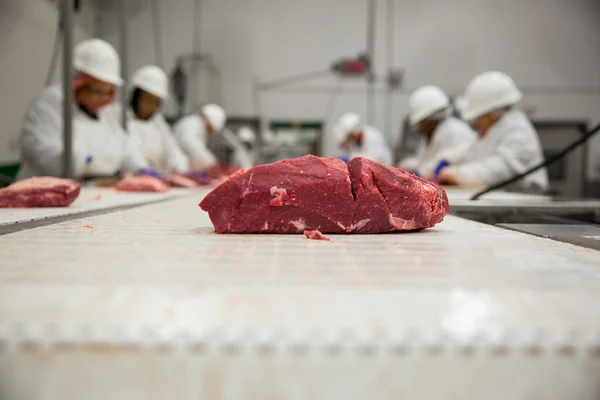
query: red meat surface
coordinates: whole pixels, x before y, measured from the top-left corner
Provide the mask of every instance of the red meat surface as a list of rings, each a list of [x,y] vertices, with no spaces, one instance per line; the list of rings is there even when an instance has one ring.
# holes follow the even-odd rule
[[[0,190],[0,207],[7,208],[59,207],[65,207],[69,205],[79,196],[81,185],[77,182],[72,180],[52,177],[33,177],[33,178],[22,180]]]
[[[116,186],[116,191],[131,192],[166,192],[170,191],[170,187],[159,179],[154,177],[142,175],[138,176],[127,177],[118,182]]]
[[[338,159],[319,158],[312,155],[271,164],[257,166],[245,171],[239,171],[208,194],[199,205],[208,213],[217,233],[298,233],[315,230],[325,233],[376,233],[417,230],[431,227],[440,222],[449,211],[448,199],[444,190],[439,186],[399,169],[386,166],[358,156],[346,164]]]

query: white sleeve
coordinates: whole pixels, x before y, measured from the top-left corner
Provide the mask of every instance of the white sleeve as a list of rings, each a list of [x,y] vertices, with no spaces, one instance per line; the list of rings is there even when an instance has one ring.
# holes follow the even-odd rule
[[[410,171],[417,169],[423,158],[425,151],[426,146],[426,142],[424,139],[420,139],[416,154],[414,156],[406,157],[398,163],[398,167],[405,170]]]
[[[62,176],[63,134],[62,100],[60,96],[47,90],[34,102],[27,112],[22,130],[20,141],[22,161],[30,165],[37,174],[53,176]],[[72,153],[73,161],[73,170],[75,177],[81,177],[83,174],[87,155],[78,143],[74,134]]]
[[[174,131],[177,140],[183,151],[187,154],[190,159],[190,165],[194,168],[206,169],[218,162],[212,153],[207,147],[205,142],[201,139],[201,131],[202,127],[199,119],[188,118],[176,124]]]
[[[113,127],[123,138],[123,144],[124,148],[123,159],[121,169],[128,172],[135,172],[144,169],[149,168],[149,166],[140,147],[136,143],[135,136],[126,132],[122,127],[116,117],[116,113],[110,116]]]
[[[517,128],[505,133],[503,140],[497,146],[493,153],[485,158],[454,166],[449,167],[449,172],[452,173],[459,184],[469,185],[474,184],[481,184],[492,185],[511,178],[517,174],[523,172],[526,168],[524,161],[531,155],[527,145],[523,140],[524,135]]]
[[[178,172],[187,172],[189,169],[189,161],[187,157],[181,149],[175,139],[170,127],[161,114],[157,118],[157,123],[159,124],[163,137],[163,141],[167,155],[169,169]]]

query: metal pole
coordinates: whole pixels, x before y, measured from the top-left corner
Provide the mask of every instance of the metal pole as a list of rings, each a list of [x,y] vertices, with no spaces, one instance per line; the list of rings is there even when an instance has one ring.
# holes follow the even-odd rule
[[[394,0],[388,0],[386,10],[387,19],[386,26],[386,65],[387,74],[391,74],[394,61],[394,36],[395,32],[394,25],[395,18],[394,11]],[[387,138],[391,140],[394,136],[391,130],[393,126],[392,115],[393,117],[393,90],[389,81],[386,86],[384,131]]]
[[[62,78],[63,82],[63,156],[62,160],[63,176],[66,178],[74,178],[72,157],[73,153],[72,145],[73,139],[72,113],[73,101],[73,70],[72,63],[73,37],[72,33],[73,23],[73,0],[65,0],[63,3],[63,27],[64,31],[63,46],[63,74]]]
[[[121,70],[121,74],[123,81],[123,86],[120,91],[121,109],[121,125],[127,132],[127,98],[128,76],[128,60],[127,53],[128,55],[127,36],[127,31],[126,10],[125,1],[120,1],[120,14],[119,18],[120,26],[120,52]]]
[[[374,117],[375,111],[374,107],[375,93],[375,82],[373,70],[374,66],[375,33],[376,4],[376,0],[369,0],[368,4],[367,17],[367,53],[369,60],[370,66],[367,77],[368,82],[367,103],[367,119],[368,123],[374,123]]]

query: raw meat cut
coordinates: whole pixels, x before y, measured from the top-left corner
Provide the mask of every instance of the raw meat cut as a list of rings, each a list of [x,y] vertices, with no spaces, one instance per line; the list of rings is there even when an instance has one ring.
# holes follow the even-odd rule
[[[315,240],[330,241],[330,238],[329,238],[325,236],[318,230],[304,230],[304,234],[307,238],[311,240]]]
[[[209,176],[202,172],[188,172],[183,174],[186,178],[190,179],[197,183],[199,185],[208,185],[211,183],[211,179]]]
[[[396,168],[389,167],[361,157],[354,158],[346,164],[342,160],[305,156],[272,164],[257,166],[245,171],[239,171],[208,194],[200,203],[200,207],[208,212],[217,233],[302,233],[306,230],[318,230],[324,233],[378,233],[425,229],[440,223],[449,211],[448,201],[445,191],[435,183],[429,182]]]
[[[72,180],[52,177],[33,177],[33,178],[22,180],[0,190],[0,207],[22,208],[35,207],[65,207],[69,205],[79,196],[81,185],[77,182]]]
[[[116,191],[143,192],[166,192],[170,191],[170,187],[159,179],[151,176],[139,175],[141,176],[135,176],[127,177],[118,182],[116,186]]]
[[[199,186],[194,180],[190,179],[185,176],[181,174],[173,174],[169,175],[164,175],[160,177],[160,180],[172,187],[187,188],[191,188]]]

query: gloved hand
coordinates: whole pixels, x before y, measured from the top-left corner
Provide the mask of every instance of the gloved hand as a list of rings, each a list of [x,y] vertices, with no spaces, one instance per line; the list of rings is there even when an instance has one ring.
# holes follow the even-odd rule
[[[203,171],[190,171],[183,173],[184,176],[195,177],[196,177],[200,179],[210,179],[208,175]]]
[[[437,179],[442,171],[447,167],[450,165],[446,160],[441,160],[436,167],[433,174],[434,179]]]
[[[86,165],[90,164],[93,160],[93,156],[89,155],[88,155],[85,160],[85,165]]]
[[[349,157],[345,156],[342,156],[338,157],[338,158],[346,163],[350,161]]]
[[[409,170],[411,171],[406,171],[409,172],[411,174],[415,175],[419,177],[421,177],[421,176],[417,170]]]
[[[144,168],[140,170],[139,170],[137,174],[135,175],[145,175],[157,178],[159,178],[163,175],[157,172],[152,169],[148,168]]]

